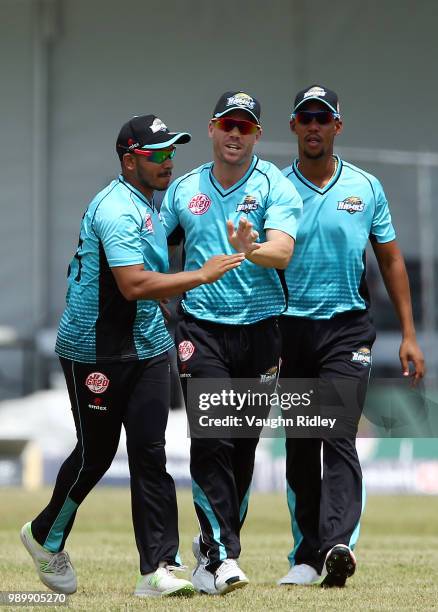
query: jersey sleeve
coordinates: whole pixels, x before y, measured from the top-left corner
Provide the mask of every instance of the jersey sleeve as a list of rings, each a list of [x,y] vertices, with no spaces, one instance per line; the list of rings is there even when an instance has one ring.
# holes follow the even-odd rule
[[[176,205],[178,181],[177,183],[176,181],[170,185],[163,199],[160,211],[160,216],[167,236],[169,237],[179,225],[179,217]]]
[[[264,219],[264,229],[274,229],[282,231],[286,233],[295,239],[297,234],[299,222],[302,214],[303,202],[294,185],[279,172],[272,181]]]
[[[108,263],[110,267],[126,266],[144,263],[143,251],[141,242],[140,233],[141,226],[139,220],[131,214],[124,213],[120,214],[107,214],[97,212],[94,222],[94,228],[96,233],[100,239],[103,246]]]
[[[372,222],[370,239],[382,243],[390,242],[396,238],[395,230],[392,224],[391,216],[388,203],[382,186],[379,181],[375,180],[374,187],[376,206]]]

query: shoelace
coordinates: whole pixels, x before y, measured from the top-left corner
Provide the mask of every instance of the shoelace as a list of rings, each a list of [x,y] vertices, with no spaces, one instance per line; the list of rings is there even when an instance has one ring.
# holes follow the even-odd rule
[[[68,552],[62,551],[53,556],[49,562],[48,561],[47,567],[52,569],[57,574],[64,575],[66,572],[70,563]]]

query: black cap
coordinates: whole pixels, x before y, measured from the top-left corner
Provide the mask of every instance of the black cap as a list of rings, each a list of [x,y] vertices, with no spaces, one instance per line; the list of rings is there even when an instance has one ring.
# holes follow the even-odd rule
[[[260,124],[261,109],[260,104],[255,98],[243,92],[237,91],[228,91],[223,94],[218,101],[213,112],[213,117],[218,118],[232,111],[237,110],[245,111],[252,116],[252,118],[256,120],[257,124]]]
[[[160,149],[168,147],[174,144],[185,144],[191,140],[191,134],[184,132],[170,132],[165,124],[158,118],[158,117],[152,115],[147,115],[135,116],[122,126],[117,139],[116,146],[116,151],[121,160],[124,154],[135,149]]]
[[[305,103],[312,100],[316,100],[324,104],[334,113],[339,114],[340,112],[338,96],[334,91],[319,85],[315,84],[298,92],[295,98],[292,114],[294,113]]]

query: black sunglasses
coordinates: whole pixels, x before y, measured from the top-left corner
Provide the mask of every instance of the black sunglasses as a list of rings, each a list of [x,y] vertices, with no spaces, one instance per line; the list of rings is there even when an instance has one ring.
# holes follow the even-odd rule
[[[299,111],[292,114],[292,118],[297,120],[300,124],[306,125],[310,124],[314,118],[320,125],[325,125],[329,123],[335,119],[340,119],[340,114],[329,111],[318,111],[314,112],[308,111]]]

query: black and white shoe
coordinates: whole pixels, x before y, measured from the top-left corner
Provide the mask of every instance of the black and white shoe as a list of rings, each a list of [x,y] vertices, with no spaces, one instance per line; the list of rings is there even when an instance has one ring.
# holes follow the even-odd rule
[[[323,578],[320,586],[324,588],[339,587],[344,587],[347,579],[353,575],[356,569],[356,560],[354,554],[348,546],[343,544],[337,544],[327,553],[322,574]]]

